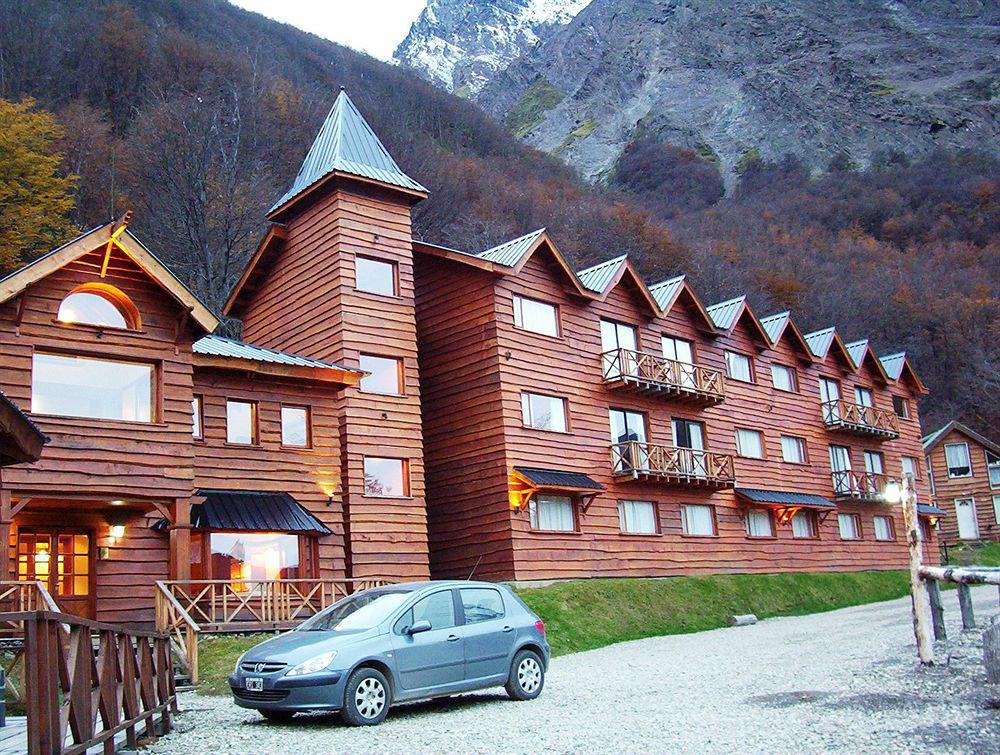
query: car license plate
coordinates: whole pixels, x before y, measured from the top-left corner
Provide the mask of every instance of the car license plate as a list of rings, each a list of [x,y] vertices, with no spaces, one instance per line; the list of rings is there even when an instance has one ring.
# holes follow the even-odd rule
[[[246,688],[248,691],[252,691],[259,692],[263,691],[263,678],[254,678],[252,677],[245,680]]]

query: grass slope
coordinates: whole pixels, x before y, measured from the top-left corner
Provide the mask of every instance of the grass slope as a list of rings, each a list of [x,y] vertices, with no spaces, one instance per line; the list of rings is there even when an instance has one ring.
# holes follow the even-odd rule
[[[990,542],[986,543],[970,543],[948,548],[949,564],[967,566],[973,565],[977,566],[996,567],[1000,566],[1000,542]]]

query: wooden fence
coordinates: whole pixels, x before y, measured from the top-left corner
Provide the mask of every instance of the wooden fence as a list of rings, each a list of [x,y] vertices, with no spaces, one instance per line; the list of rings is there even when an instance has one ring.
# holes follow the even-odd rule
[[[944,581],[955,583],[957,588],[959,606],[962,619],[963,630],[970,630],[976,628],[970,585],[977,584],[990,584],[1000,586],[1000,568],[992,567],[952,567],[920,566],[920,575],[926,584],[929,598],[934,635],[935,639],[946,639],[946,631],[939,582]]]
[[[52,611],[0,613],[0,621],[16,623],[24,627],[25,706],[27,717],[28,752],[32,755],[55,753],[73,755],[100,746],[106,754],[114,752],[114,736],[124,731],[128,748],[138,748],[140,734],[151,739],[170,730],[177,706],[172,659],[166,634],[136,631]]]

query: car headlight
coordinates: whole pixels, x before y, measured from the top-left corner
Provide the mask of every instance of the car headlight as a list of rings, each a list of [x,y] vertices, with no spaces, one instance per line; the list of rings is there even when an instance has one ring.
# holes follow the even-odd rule
[[[286,676],[296,676],[318,672],[323,670],[329,666],[337,654],[337,651],[330,651],[315,656],[306,661],[297,665],[287,672]]]

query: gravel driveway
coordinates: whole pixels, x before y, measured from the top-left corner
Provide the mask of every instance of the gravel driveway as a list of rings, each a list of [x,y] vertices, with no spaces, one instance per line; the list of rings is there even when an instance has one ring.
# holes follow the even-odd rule
[[[401,752],[605,753],[691,751],[765,752],[820,751],[880,752],[899,751],[1000,752],[1000,687],[985,684],[978,631],[962,636],[955,591],[944,593],[950,641],[938,647],[940,665],[922,670],[916,664],[908,598],[809,616],[766,620],[756,625],[635,641],[554,659],[543,695],[534,702],[512,703],[499,690],[395,708],[380,728],[349,729],[331,715],[298,716],[291,725],[268,725],[255,713],[237,708],[227,699],[184,694],[178,730],[150,749],[158,753],[262,753]],[[983,587],[973,590],[979,624],[997,610],[997,588]]]

